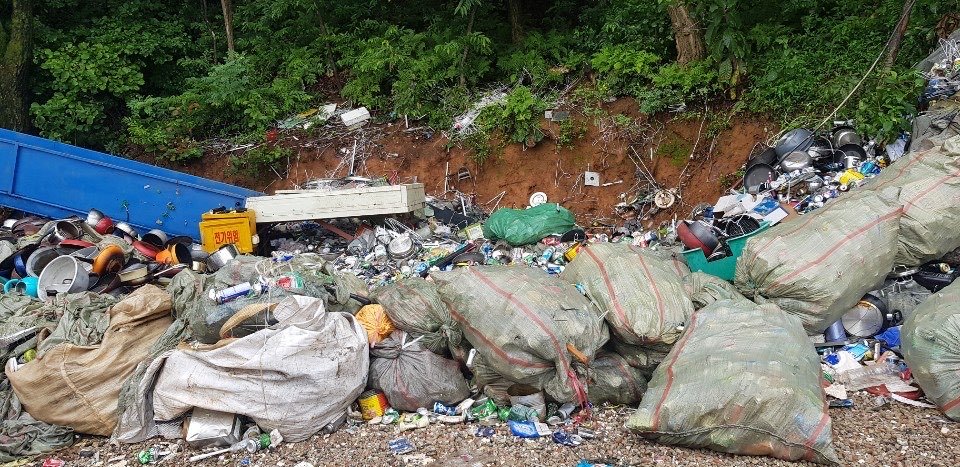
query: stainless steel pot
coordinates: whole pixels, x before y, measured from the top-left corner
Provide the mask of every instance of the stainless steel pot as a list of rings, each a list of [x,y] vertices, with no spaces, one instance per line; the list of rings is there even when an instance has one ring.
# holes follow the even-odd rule
[[[61,241],[69,239],[76,239],[80,238],[82,234],[79,227],[71,222],[63,220],[65,221],[58,221],[55,225],[50,237],[51,243],[57,244]]]
[[[139,240],[139,235],[135,229],[131,225],[126,222],[118,222],[115,226],[114,234],[124,239],[127,243],[131,243],[131,244],[135,241]]]
[[[215,272],[227,264],[231,260],[235,258],[240,254],[237,248],[232,244],[222,245],[217,251],[209,255],[205,261],[208,272]]]

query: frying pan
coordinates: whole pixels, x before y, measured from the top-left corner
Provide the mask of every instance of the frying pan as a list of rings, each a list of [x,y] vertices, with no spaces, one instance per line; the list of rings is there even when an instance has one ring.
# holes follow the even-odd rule
[[[745,167],[748,169],[757,164],[766,164],[772,167],[777,161],[777,156],[776,151],[773,147],[768,147],[761,152],[749,158]]]
[[[760,190],[760,186],[766,184],[770,179],[775,178],[776,171],[772,166],[764,163],[757,163],[745,171],[743,182],[743,186],[752,194],[757,194]]]

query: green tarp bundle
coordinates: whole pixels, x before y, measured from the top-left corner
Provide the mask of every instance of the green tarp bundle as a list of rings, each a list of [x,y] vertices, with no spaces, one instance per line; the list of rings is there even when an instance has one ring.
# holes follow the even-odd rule
[[[571,230],[575,225],[575,219],[572,212],[554,203],[549,203],[523,210],[518,209],[502,208],[494,212],[484,224],[483,229],[485,237],[492,240],[502,239],[511,245],[518,246],[536,243],[547,236],[553,234],[562,234]]]

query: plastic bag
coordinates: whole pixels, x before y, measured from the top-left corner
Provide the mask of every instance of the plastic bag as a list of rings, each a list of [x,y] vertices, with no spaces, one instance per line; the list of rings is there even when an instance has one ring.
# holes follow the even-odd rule
[[[582,247],[573,262],[568,265],[560,276],[563,281],[583,286],[587,296],[596,303],[605,314],[605,318],[616,339],[629,344],[671,344],[677,340],[682,332],[682,326],[693,311],[693,306],[685,291],[676,267],[673,263],[647,251],[624,244],[599,243]]]
[[[284,439],[294,442],[302,441],[323,428],[345,418],[348,407],[364,389],[369,368],[369,359],[366,333],[354,316],[345,313],[325,312],[322,300],[295,295],[275,304],[264,304],[278,321],[275,325],[241,338],[225,339],[213,345],[183,346],[170,354],[157,379],[154,391],[154,412],[157,420],[173,420],[195,407],[249,416],[264,430],[278,429]],[[230,327],[242,321],[243,316],[234,316],[220,331],[228,335]]]
[[[471,394],[466,380],[460,371],[457,362],[442,357],[428,350],[416,341],[411,341],[405,333],[398,331],[371,349],[370,373],[368,383],[369,387],[383,391],[392,407],[398,410],[413,412],[422,407],[432,408],[434,402],[456,405]]]
[[[421,343],[430,350],[441,355],[452,355],[459,360],[465,358],[460,350],[467,343],[463,341],[459,325],[454,321],[438,293],[438,285],[418,277],[410,277],[376,289],[371,294],[371,298],[383,306],[387,315],[397,328],[410,334],[412,338],[423,336]]]
[[[371,304],[360,309],[356,315],[357,320],[358,320],[367,333],[369,345],[373,346],[380,342],[389,336],[395,329],[394,325],[386,314],[383,307],[380,305]]]
[[[571,230],[575,225],[575,218],[572,212],[554,203],[547,203],[524,210],[507,208],[501,208],[494,212],[484,224],[483,229],[485,237],[492,240],[502,239],[514,246],[518,246],[536,243],[547,236],[553,234],[562,234]]]
[[[146,284],[109,309],[110,324],[98,346],[79,346],[69,343],[62,343],[46,350],[46,352],[16,371],[7,371],[7,376],[27,412],[35,418],[52,424],[68,426],[81,433],[110,436],[117,422],[117,408],[121,387],[140,361],[147,357],[148,351],[155,341],[173,322],[170,316],[171,302],[169,295],[155,286]]]
[[[904,357],[916,381],[923,390],[927,398],[934,402],[946,416],[956,421],[960,421],[960,282],[956,282],[934,294],[911,314],[901,328],[901,346]]]
[[[819,334],[851,308],[868,292],[880,286],[893,267],[897,251],[901,209],[897,202],[898,188],[892,187],[881,191],[860,190],[829,204],[824,208],[773,227],[749,239],[737,264],[735,285],[748,298],[761,302],[771,301],[787,312],[800,316],[808,334]]]
[[[627,427],[645,437],[664,444],[672,444],[738,454],[765,455],[787,460],[807,460],[822,463],[839,463],[832,444],[831,422],[821,385],[820,360],[796,316],[785,313],[772,304],[758,305],[746,300],[721,300],[695,312],[683,337],[670,352],[665,363],[655,371],[638,409],[627,421]]]

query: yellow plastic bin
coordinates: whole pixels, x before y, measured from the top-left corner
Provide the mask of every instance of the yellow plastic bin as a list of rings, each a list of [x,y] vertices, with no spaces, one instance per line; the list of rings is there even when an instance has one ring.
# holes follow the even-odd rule
[[[210,211],[202,214],[200,223],[201,243],[204,250],[211,253],[226,244],[234,244],[241,253],[252,253],[259,241],[256,232],[256,218],[254,210],[248,210],[242,211],[232,211],[217,213]]]

